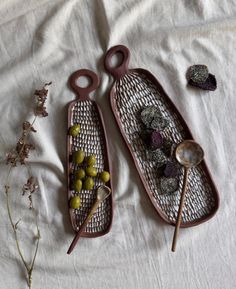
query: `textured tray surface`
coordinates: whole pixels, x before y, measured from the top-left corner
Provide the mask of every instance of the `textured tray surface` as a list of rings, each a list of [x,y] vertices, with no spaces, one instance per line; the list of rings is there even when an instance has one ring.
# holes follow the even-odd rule
[[[70,153],[80,149],[84,151],[87,156],[95,153],[97,161],[95,167],[97,168],[98,174],[104,170],[109,170],[106,163],[106,148],[104,132],[96,105],[93,101],[85,100],[87,101],[80,101],[74,102],[72,106],[70,106],[71,114],[71,122],[68,126],[80,123],[81,127],[80,135],[74,138],[70,137]],[[80,209],[70,209],[70,213],[74,222],[73,226],[76,231],[78,231],[92,206],[96,198],[96,187],[103,184],[98,177],[94,178],[94,189],[90,191],[83,189],[78,193],[73,190],[70,191],[71,196],[78,195],[80,196],[82,205]],[[111,201],[110,197],[101,203],[98,209],[86,227],[85,232],[88,233],[101,233],[107,230],[111,223],[112,214]],[[73,171],[81,166],[70,163],[70,170]]]
[[[143,177],[148,185],[153,199],[165,214],[170,222],[175,222],[177,215],[183,179],[183,169],[180,176],[180,183],[178,191],[172,194],[166,195],[162,194],[160,190],[160,186],[154,163],[147,159],[145,145],[140,137],[141,125],[139,118],[140,110],[146,106],[153,105],[159,108],[163,116],[168,119],[170,124],[166,129],[163,135],[177,144],[188,138],[186,131],[181,124],[178,115],[172,109],[163,96],[158,92],[158,88],[143,74],[134,71],[125,75],[120,79],[115,82],[115,92],[112,97],[112,102],[114,106],[116,114],[121,123],[123,134],[131,148],[133,154],[137,161]],[[185,206],[182,215],[182,223],[196,221],[209,214],[215,210],[216,204],[215,193],[212,189],[209,179],[201,165],[190,170],[188,188],[186,195]]]

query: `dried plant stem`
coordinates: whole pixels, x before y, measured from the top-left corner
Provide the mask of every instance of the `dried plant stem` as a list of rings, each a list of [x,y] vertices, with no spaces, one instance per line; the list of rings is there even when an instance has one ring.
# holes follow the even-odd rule
[[[8,215],[13,231],[16,244],[17,250],[24,266],[27,272],[27,283],[29,288],[33,287],[32,286],[32,275],[36,258],[38,250],[40,237],[40,233],[37,220],[36,214],[34,208],[32,209],[32,213],[34,214],[37,231],[37,240],[33,257],[32,261],[29,266],[26,261],[23,255],[22,249],[21,249],[18,237],[17,230],[17,225],[19,221],[16,223],[14,223],[12,216],[11,208],[10,203],[10,191],[9,180],[12,167],[11,165],[11,167],[8,174],[7,180],[7,185],[5,186],[5,190],[7,202],[7,209]]]
[[[8,215],[13,231],[16,244],[17,250],[24,266],[27,272],[27,283],[29,288],[33,287],[32,286],[32,275],[36,258],[38,250],[40,237],[40,233],[37,221],[36,213],[33,207],[32,212],[34,214],[37,231],[37,240],[32,260],[33,261],[29,264],[28,265],[23,255],[22,248],[21,250],[20,243],[18,238],[17,229],[17,225],[19,221],[16,223],[14,223],[11,210],[10,199],[10,186],[6,184],[5,189],[6,196],[7,202],[7,209]],[[8,178],[9,180],[10,175],[9,173]]]
[[[15,223],[14,223],[11,210],[10,199],[10,178],[12,170],[15,166],[11,165],[7,176],[5,189],[7,205],[7,211],[11,226],[13,230],[15,240],[17,249],[18,252],[22,262],[27,272],[27,283],[29,288],[32,288],[32,275],[36,258],[38,250],[40,237],[40,233],[38,225],[36,213],[33,207],[31,210],[35,218],[35,222],[37,230],[37,239],[33,257],[31,262],[32,263],[28,264],[24,257],[20,244],[18,237],[17,228],[19,221]],[[27,131],[24,137],[24,141],[26,139],[37,118],[37,116],[35,116],[35,117]],[[18,154],[19,157],[24,148],[24,144],[21,150]],[[29,168],[28,164],[24,163],[27,168],[27,169],[29,173]]]
[[[29,137],[30,132],[36,132],[33,126],[36,121],[38,117],[47,117],[48,115],[45,104],[47,99],[48,92],[49,91],[45,88],[51,84],[51,82],[45,84],[41,90],[35,90],[34,96],[38,97],[37,98],[37,102],[34,111],[34,118],[32,122],[24,121],[22,125],[22,132],[21,136],[16,144],[15,148],[10,151],[6,156],[6,165],[10,164],[10,166],[7,177],[6,182],[5,189],[8,215],[12,229],[13,229],[14,236],[18,253],[27,273],[27,284],[29,288],[32,288],[32,275],[39,246],[40,234],[37,218],[36,212],[33,205],[33,200],[32,195],[38,188],[38,184],[36,179],[32,176],[30,167],[27,161],[29,154],[31,150],[35,149],[35,146],[29,142],[28,135]],[[33,215],[37,231],[36,241],[35,248],[33,251],[33,256],[31,261],[27,262],[23,253],[19,239],[18,225],[20,221],[14,222],[12,214],[13,210],[11,204],[11,193],[10,178],[12,171],[18,164],[23,165],[26,167],[29,176],[26,183],[25,182],[22,188],[22,196],[27,195],[29,202],[29,208]]]

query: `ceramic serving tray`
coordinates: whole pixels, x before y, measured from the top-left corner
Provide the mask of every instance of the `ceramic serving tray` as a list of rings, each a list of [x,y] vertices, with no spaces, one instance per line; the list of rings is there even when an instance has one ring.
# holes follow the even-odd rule
[[[142,138],[142,125],[140,121],[140,112],[146,107],[152,106],[159,110],[162,115],[168,122],[168,126],[163,132],[163,136],[175,145],[187,139],[193,139],[192,135],[185,121],[156,78],[149,72],[143,69],[129,69],[128,66],[130,57],[130,53],[127,47],[120,45],[110,48],[105,57],[105,68],[114,78],[114,84],[110,92],[110,97],[111,107],[121,133],[132,156],[138,172],[147,193],[154,207],[163,220],[173,225],[176,221],[183,181],[184,170],[180,167],[179,186],[175,193],[165,194],[160,190],[160,178],[157,173],[156,165],[147,156],[147,152],[146,147]],[[205,161],[203,161],[200,165],[190,170],[188,188],[186,195],[185,206],[183,210],[181,227],[188,227],[197,225],[211,218],[217,211],[219,204],[219,196]],[[123,62],[117,67],[113,67],[111,63],[111,59],[117,52],[123,55]]]
[[[76,124],[80,124],[80,134],[74,138],[68,133],[67,140],[67,163],[68,169],[67,173],[68,177],[68,201],[74,196],[79,195],[81,199],[81,207],[78,209],[73,209],[69,207],[70,218],[74,230],[78,231],[83,222],[87,216],[96,198],[96,188],[103,183],[101,181],[98,176],[94,178],[94,186],[92,190],[87,190],[83,189],[79,192],[74,192],[73,185],[74,171],[82,166],[73,163],[72,158],[73,152],[79,150],[83,150],[86,156],[94,154],[97,160],[95,166],[98,172],[99,173],[105,170],[109,172],[109,166],[108,153],[106,139],[106,134],[104,127],[102,115],[99,107],[95,101],[90,100],[89,94],[99,86],[99,78],[93,71],[82,69],[73,73],[69,79],[69,85],[75,93],[77,97],[77,99],[69,103],[68,110],[68,131],[70,127]],[[84,237],[97,237],[106,234],[111,228],[113,213],[113,208],[112,193],[108,198],[101,203],[81,236]],[[82,75],[90,79],[90,84],[88,87],[84,88],[78,86],[78,80]],[[111,181],[105,184],[111,188]]]

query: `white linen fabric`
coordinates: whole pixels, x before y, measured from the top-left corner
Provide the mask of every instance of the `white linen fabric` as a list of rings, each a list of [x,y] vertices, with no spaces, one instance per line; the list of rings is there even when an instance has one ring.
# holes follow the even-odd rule
[[[1,146],[0,245],[0,288],[26,288],[24,270],[17,254],[12,231],[7,215],[5,194],[3,188],[8,173],[3,159],[6,151],[14,145],[20,135],[22,121],[32,119],[33,100],[32,95],[35,88],[40,88],[44,82],[53,81],[47,103],[49,116],[38,120],[35,127],[38,131],[34,138],[37,149],[30,157],[32,169],[39,181],[40,191],[34,197],[38,214],[41,235],[40,246],[33,277],[33,288],[110,289],[142,289],[146,288],[173,289],[236,289],[236,209],[235,182],[236,156],[235,152],[236,136],[236,99],[235,94],[236,68],[236,0],[178,0],[119,0],[66,0],[62,1],[36,0],[0,0],[0,84]],[[220,209],[213,219],[196,227],[181,230],[176,254],[170,251],[174,228],[166,224],[158,217],[145,192],[131,158],[117,127],[109,105],[109,93],[113,80],[104,70],[103,59],[109,47],[123,43],[131,52],[130,68],[146,68],[157,77],[187,122],[195,138],[205,150],[205,158],[221,196]],[[67,204],[66,175],[66,147],[67,103],[76,97],[66,84],[71,73],[80,68],[91,69],[101,76],[101,85],[94,95],[103,112],[108,138],[111,163],[116,172],[113,176],[115,205],[113,225],[109,234],[95,239],[82,238],[70,257],[66,252],[74,235],[69,220]],[[14,220],[22,219],[19,230],[26,257],[30,258],[33,252],[27,253],[32,246],[30,236],[36,232],[27,215],[27,198],[22,199],[21,190],[24,174],[20,167],[14,175],[12,197]],[[218,80],[218,89],[213,93],[188,88],[185,74],[188,67],[194,64],[206,64]]]

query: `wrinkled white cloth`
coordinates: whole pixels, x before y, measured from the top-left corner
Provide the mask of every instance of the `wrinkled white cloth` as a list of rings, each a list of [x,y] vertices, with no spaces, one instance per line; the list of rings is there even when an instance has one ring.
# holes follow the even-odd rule
[[[1,122],[0,136],[1,150],[0,239],[0,288],[26,288],[24,270],[17,254],[13,235],[7,215],[5,194],[3,189],[7,173],[4,163],[4,155],[9,148],[13,147],[21,132],[21,122],[32,119],[33,97],[34,88],[40,88],[44,82],[53,81],[47,103],[49,116],[36,122],[35,127],[39,132],[32,138],[38,150],[31,154],[30,160],[33,172],[39,180],[40,190],[34,197],[39,219],[41,237],[39,250],[33,275],[33,289],[66,288],[77,289],[155,289],[236,289],[236,209],[235,182],[236,158],[235,150],[236,138],[236,99],[235,94],[236,68],[236,6],[234,0],[199,0],[193,1],[129,0],[66,0],[62,1],[36,0],[1,0],[0,5],[0,108]],[[187,122],[195,138],[204,148],[207,162],[221,197],[220,209],[214,218],[200,226],[181,230],[177,252],[173,254],[170,249],[174,229],[159,219],[145,192],[131,158],[118,130],[110,108],[108,96],[113,80],[104,70],[103,59],[108,48],[118,44],[125,44],[131,51],[130,68],[146,68],[157,77]],[[81,239],[74,252],[69,257],[66,252],[73,237],[73,232],[68,217],[66,182],[66,141],[67,103],[76,97],[66,84],[71,73],[80,68],[91,69],[101,76],[101,85],[94,96],[101,107],[107,129],[111,162],[116,172],[113,176],[115,207],[113,225],[109,235],[94,239]],[[27,216],[27,198],[20,197],[24,171],[18,169],[15,174],[11,196],[15,222],[20,218],[19,231],[27,260],[32,256],[30,237],[36,231]],[[185,74],[188,67],[194,64],[206,64],[218,80],[218,89],[214,92],[206,92],[187,88]]]

